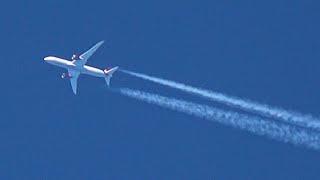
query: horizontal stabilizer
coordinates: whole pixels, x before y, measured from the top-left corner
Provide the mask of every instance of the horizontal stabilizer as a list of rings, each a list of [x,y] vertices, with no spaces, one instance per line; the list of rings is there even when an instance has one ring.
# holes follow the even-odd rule
[[[108,86],[110,85],[110,80],[113,74],[119,67],[117,66],[113,68],[107,70],[106,68],[104,71],[105,75],[106,75],[105,79]]]

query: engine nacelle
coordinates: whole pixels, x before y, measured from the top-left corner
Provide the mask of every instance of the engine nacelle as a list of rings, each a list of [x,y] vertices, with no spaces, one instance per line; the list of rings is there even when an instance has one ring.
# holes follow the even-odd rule
[[[79,55],[75,54],[73,54],[71,59],[72,61],[74,60],[78,61],[76,60],[80,60],[80,59]]]
[[[62,73],[61,78],[64,79],[69,79],[73,77],[68,73]]]

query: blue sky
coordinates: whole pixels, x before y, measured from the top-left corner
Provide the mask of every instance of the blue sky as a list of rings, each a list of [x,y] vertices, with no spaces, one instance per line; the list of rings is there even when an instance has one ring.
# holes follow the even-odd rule
[[[47,1],[5,2],[0,13],[1,31],[2,87],[0,91],[2,96],[0,130],[0,179],[214,179],[319,179],[319,152],[271,140],[218,124],[134,100],[109,91],[105,87],[105,80],[81,75],[78,84],[78,95],[74,96],[68,81],[59,78],[64,70],[45,63],[42,58],[50,54],[70,59],[73,53],[81,53],[100,40],[107,41],[87,63],[101,68],[118,65],[123,68],[153,75],[216,91],[314,115],[319,115],[320,98],[319,91],[320,44],[319,3],[315,1],[287,1],[283,0],[257,1],[250,0],[238,1],[171,1],[167,0],[159,1],[73,1]],[[116,73],[112,81],[114,87],[134,88],[214,106],[220,105],[170,89],[131,77],[121,73]]]

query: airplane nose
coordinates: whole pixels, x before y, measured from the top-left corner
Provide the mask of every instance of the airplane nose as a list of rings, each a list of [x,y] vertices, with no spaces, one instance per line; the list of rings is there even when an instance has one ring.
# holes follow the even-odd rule
[[[44,60],[45,62],[50,63],[54,60],[53,59],[51,56],[48,56],[44,58]]]
[[[57,58],[53,56],[48,56],[43,59],[43,60],[48,63],[51,64],[56,64],[59,59],[60,58]]]

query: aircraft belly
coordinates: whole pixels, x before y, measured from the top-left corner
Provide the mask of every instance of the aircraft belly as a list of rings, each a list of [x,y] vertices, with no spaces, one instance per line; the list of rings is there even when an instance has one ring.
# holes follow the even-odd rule
[[[98,77],[105,77],[105,75],[103,71],[97,68],[92,67],[88,66],[84,66],[82,72],[84,74],[86,74]]]
[[[54,59],[49,60],[51,61],[46,61],[49,63],[55,65],[59,67],[66,68],[71,68],[75,65],[71,63],[72,62],[59,58],[55,58],[55,56]]]

